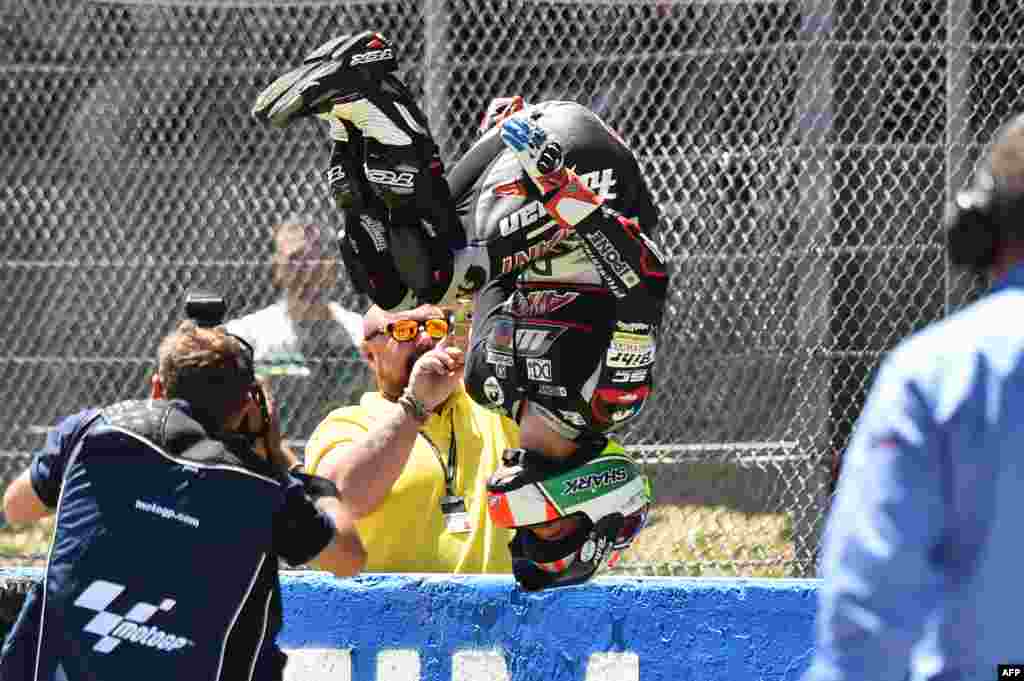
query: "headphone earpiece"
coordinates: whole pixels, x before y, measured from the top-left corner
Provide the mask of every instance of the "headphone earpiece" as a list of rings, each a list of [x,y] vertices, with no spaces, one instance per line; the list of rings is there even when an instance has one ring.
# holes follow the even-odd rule
[[[953,264],[976,272],[983,273],[994,264],[996,249],[999,237],[998,228],[993,213],[993,192],[979,189],[971,189],[957,194],[954,202],[949,208],[946,219],[946,241],[948,257]]]
[[[1019,158],[1024,132],[1024,114],[1017,114],[1002,124],[992,137],[981,157],[972,181],[966,190],[959,193],[946,212],[944,224],[948,257],[953,264],[983,275],[994,265],[1000,243],[1005,240],[1024,240],[1024,194],[1018,181],[1009,181],[1021,173],[1020,162],[1012,159]]]

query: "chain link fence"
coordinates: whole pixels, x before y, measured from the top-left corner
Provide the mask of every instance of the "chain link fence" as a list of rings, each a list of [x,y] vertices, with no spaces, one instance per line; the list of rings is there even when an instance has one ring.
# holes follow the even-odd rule
[[[299,213],[331,232],[338,224],[321,179],[328,153],[324,131],[305,121],[284,132],[265,130],[247,117],[255,93],[314,47],[339,34],[375,27],[393,39],[449,164],[471,145],[482,110],[493,95],[523,94],[528,100],[573,99],[589,106],[625,136],[639,157],[665,217],[658,238],[674,261],[674,274],[657,367],[658,397],[625,436],[655,478],[659,502],[652,522],[620,570],[635,574],[810,575],[836,464],[880,356],[902,337],[972,299],[980,286],[948,271],[939,227],[943,202],[968,176],[980,144],[1019,104],[1015,80],[1024,56],[1024,8],[1009,0],[591,0],[424,0],[420,2],[357,2],[8,0],[0,3],[0,134],[5,162],[0,165],[0,281],[3,285],[0,378],[8,402],[0,414],[0,479],[15,475],[59,415],[145,392],[158,338],[172,329],[187,289],[206,288],[226,293],[234,316],[260,310],[283,298],[270,226]],[[332,354],[314,343],[276,374],[290,439],[302,440],[329,406],[348,400],[365,388],[366,374],[351,351]],[[327,291],[331,299],[360,312],[367,304],[340,276]]]

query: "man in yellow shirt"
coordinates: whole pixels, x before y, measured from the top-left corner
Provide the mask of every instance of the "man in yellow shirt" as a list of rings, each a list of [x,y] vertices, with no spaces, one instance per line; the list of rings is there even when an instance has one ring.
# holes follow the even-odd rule
[[[357,527],[368,554],[367,572],[511,573],[512,565],[508,547],[515,530],[496,527],[488,515],[486,486],[488,479],[500,465],[503,451],[518,446],[518,429],[512,420],[480,407],[466,394],[461,381],[465,355],[452,339],[453,316],[439,307],[427,305],[393,315],[373,306],[364,317],[362,351],[376,376],[379,392],[364,393],[359,404],[334,410],[318,425],[305,447],[306,470],[332,480],[339,489],[339,497],[357,519]]]

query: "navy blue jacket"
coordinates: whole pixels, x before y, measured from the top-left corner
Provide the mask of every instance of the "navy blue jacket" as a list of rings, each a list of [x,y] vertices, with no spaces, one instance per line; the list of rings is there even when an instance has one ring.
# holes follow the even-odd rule
[[[299,565],[317,555],[332,540],[334,529],[331,520],[318,511],[299,480],[277,472],[245,446],[210,438],[183,402],[129,401],[100,410],[88,410],[64,419],[33,458],[30,480],[39,498],[56,510],[56,527],[43,584],[31,594],[4,644],[0,666],[0,681],[76,681],[145,677],[147,681],[281,679],[284,657],[274,643],[282,622],[277,557]]]

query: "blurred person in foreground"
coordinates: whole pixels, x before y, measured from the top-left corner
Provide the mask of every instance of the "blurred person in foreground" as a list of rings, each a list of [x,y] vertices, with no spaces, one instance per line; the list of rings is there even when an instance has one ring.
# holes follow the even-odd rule
[[[273,245],[272,282],[281,295],[279,300],[267,307],[227,322],[227,331],[242,337],[253,347],[257,376],[267,381],[284,405],[281,416],[282,430],[289,439],[304,439],[320,419],[334,408],[351,403],[372,386],[371,373],[358,352],[363,329],[361,316],[329,298],[337,283],[338,266],[334,234],[308,217],[295,215],[271,227]]]
[[[369,554],[367,571],[455,573],[510,573],[512,566],[507,546],[513,533],[491,523],[487,508],[487,480],[499,465],[504,450],[518,446],[518,429],[512,420],[481,407],[468,396],[462,384],[466,340],[461,323],[457,332],[454,312],[427,304],[402,313],[389,313],[373,305],[364,316],[363,353],[375,373],[379,392],[367,392],[356,405],[335,410],[318,426],[307,443],[305,457],[307,471],[333,480],[348,511],[358,519],[357,527]]]
[[[997,678],[998,663],[1021,663],[1021,635],[1016,616],[1024,604],[1019,583],[1020,520],[1024,515],[1024,277],[1024,117],[1017,116],[998,131],[982,159],[971,187],[959,194],[947,218],[948,255],[953,264],[991,278],[992,289],[979,300],[905,340],[887,356],[879,370],[848,448],[824,540],[816,654],[804,681],[986,681]]]
[[[251,350],[221,327],[203,326],[186,320],[160,342],[150,399],[127,401],[63,418],[29,466],[4,492],[3,509],[8,522],[25,523],[56,513],[55,530],[43,581],[30,593],[2,648],[0,680],[77,681],[144,677],[151,680],[210,679],[281,680],[286,658],[274,642],[283,621],[277,558],[298,566],[311,560],[338,576],[355,575],[365,562],[365,552],[351,520],[328,481],[289,471],[296,457],[283,446],[273,405],[254,377]]]
[[[521,447],[506,450],[488,485],[488,509],[495,525],[516,530],[509,546],[516,580],[528,591],[583,582],[615,562],[643,526],[651,501],[649,482],[632,459],[607,433],[636,419],[650,395],[657,334],[667,289],[666,263],[649,235],[657,227],[658,213],[635,157],[618,134],[591,112],[576,103],[551,101],[528,106],[521,97],[498,98],[487,108],[478,142],[446,173],[424,115],[399,77],[394,47],[381,33],[367,32],[336,38],[313,51],[300,67],[280,77],[257,98],[253,115],[281,128],[302,117],[318,116],[328,121],[334,146],[327,178],[336,203],[345,216],[345,235],[340,245],[349,277],[382,308],[396,313],[425,303],[445,305],[473,297],[473,324],[465,372],[466,389],[475,402],[518,422]]]

